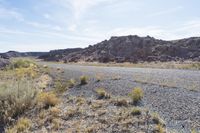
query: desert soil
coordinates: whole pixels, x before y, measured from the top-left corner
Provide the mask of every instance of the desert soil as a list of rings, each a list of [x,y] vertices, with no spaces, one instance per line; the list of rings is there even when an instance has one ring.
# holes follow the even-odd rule
[[[89,83],[83,86],[76,86],[72,89],[70,89],[67,93],[74,96],[83,96],[92,98],[96,96],[95,90],[100,87],[106,88],[109,93],[114,96],[127,96],[130,91],[135,87],[141,87],[144,91],[145,94],[141,104],[148,109],[153,112],[158,112],[161,117],[166,123],[168,130],[175,130],[181,132],[188,133],[193,128],[200,130],[200,71],[185,70],[167,69],[134,68],[112,67],[85,66],[73,65],[40,62],[41,65],[46,65],[50,67],[55,69],[60,68],[62,72],[59,74],[55,73],[55,71],[51,71],[51,75],[55,78],[61,78],[66,80],[66,81],[72,78],[78,81],[80,76],[84,75],[89,77]],[[100,82],[97,82],[97,77],[100,78]]]

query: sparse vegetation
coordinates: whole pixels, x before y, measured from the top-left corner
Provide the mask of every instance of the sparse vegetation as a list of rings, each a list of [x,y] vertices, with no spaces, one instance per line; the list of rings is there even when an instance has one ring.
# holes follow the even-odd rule
[[[88,77],[86,76],[81,76],[80,79],[80,84],[83,85],[87,84],[88,82]]]
[[[152,120],[155,124],[160,125],[158,124],[162,125],[165,123],[163,121],[157,113],[153,113],[152,116]]]
[[[125,99],[122,98],[114,100],[114,105],[119,106],[123,106],[127,107],[128,105],[128,101]]]
[[[41,92],[38,96],[37,100],[39,105],[45,107],[45,108],[49,108],[49,107],[57,105],[59,102],[60,101],[54,92]]]
[[[9,69],[2,71],[0,71],[1,78],[0,85],[0,119],[5,123],[9,122],[14,118],[21,114],[28,109],[32,107],[35,103],[35,99],[37,95],[39,86],[36,82],[36,75],[38,75],[38,73],[36,70],[37,66],[32,63],[28,61],[21,60],[19,61],[14,62],[15,69]]]
[[[54,117],[58,117],[61,112],[61,110],[60,109],[56,107],[52,107],[51,109],[50,107],[50,114]]]
[[[133,116],[140,115],[141,115],[142,112],[141,109],[137,108],[133,108],[131,111],[131,113]]]
[[[29,60],[20,59],[13,61],[13,62],[10,66],[10,68],[14,69],[19,68],[28,68],[32,66],[33,66],[37,65],[33,62]]]
[[[161,124],[158,124],[156,127],[155,132],[160,133],[165,133],[165,130]]]
[[[98,96],[98,99],[109,99],[110,98],[110,94],[107,93],[104,88],[100,88],[96,89],[96,92]]]
[[[133,104],[137,104],[141,99],[142,101],[142,99],[144,95],[144,93],[142,89],[138,87],[134,88],[130,94],[129,94],[132,100]]]
[[[55,84],[55,91],[59,93],[65,92],[68,88],[68,83],[59,79],[57,80],[56,80],[54,84]]]
[[[74,79],[70,79],[68,82],[68,87],[71,88],[75,86],[76,82]]]
[[[13,127],[6,129],[6,133],[18,133],[27,132],[31,126],[31,120],[30,120],[27,118],[21,118],[17,121],[16,125],[13,126]]]

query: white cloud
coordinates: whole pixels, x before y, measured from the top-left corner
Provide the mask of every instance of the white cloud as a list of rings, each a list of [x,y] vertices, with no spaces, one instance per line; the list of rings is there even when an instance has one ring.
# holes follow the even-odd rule
[[[0,5],[0,18],[7,19],[15,19],[19,21],[23,21],[24,19],[22,14],[12,9],[8,9],[3,7]]]
[[[23,36],[36,37],[43,37],[41,38],[45,37],[53,39],[58,39],[59,41],[58,37],[59,38],[66,40],[75,40],[82,41],[86,41],[90,42],[89,41],[93,42],[97,40],[96,38],[92,38],[87,36],[74,35],[70,35],[65,33],[49,32],[45,31],[39,32],[29,32],[18,30],[9,29],[5,28],[0,28],[0,34],[5,35],[5,34],[10,35]]]
[[[169,9],[156,12],[149,15],[147,16],[150,17],[155,17],[159,16],[173,13],[183,9],[183,7],[182,6],[179,6]]]
[[[77,27],[77,25],[75,24],[73,24],[69,26],[68,29],[68,30],[73,32],[76,31]]]

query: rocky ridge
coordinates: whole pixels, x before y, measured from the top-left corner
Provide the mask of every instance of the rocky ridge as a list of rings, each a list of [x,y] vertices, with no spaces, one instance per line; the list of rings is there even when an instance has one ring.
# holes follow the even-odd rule
[[[62,59],[66,62],[71,62],[84,61],[89,62],[96,61],[105,63],[106,62],[134,62],[149,61],[147,62],[156,61],[163,61],[161,62],[170,61],[178,61],[187,60],[200,61],[200,39],[199,37],[195,37],[184,39],[172,41],[167,41],[156,39],[152,37],[149,36],[145,37],[134,36],[130,35],[131,36],[112,37],[108,40],[103,41],[93,46],[90,46],[80,51],[69,54]]]

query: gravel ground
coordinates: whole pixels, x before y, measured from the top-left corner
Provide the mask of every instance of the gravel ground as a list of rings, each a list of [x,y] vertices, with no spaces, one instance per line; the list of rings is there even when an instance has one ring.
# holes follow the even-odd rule
[[[82,86],[77,86],[73,89],[70,89],[69,92],[72,95],[83,95],[87,97],[95,97],[95,89],[99,87],[104,87],[110,93],[115,96],[122,95],[120,96],[125,96],[135,87],[140,87],[144,89],[145,95],[142,104],[146,107],[152,111],[158,112],[161,117],[165,120],[168,130],[174,130],[185,133],[189,133],[192,128],[195,128],[200,131],[200,71],[183,70],[169,69],[160,69],[138,68],[107,67],[83,66],[61,64],[41,62],[40,64],[49,66],[55,68],[61,68],[64,72],[61,77],[67,80],[73,78],[78,80],[81,75],[87,75],[90,79],[89,84]],[[96,77],[101,77],[101,82],[96,82]],[[53,72],[53,76],[56,77],[61,76],[54,73]]]

